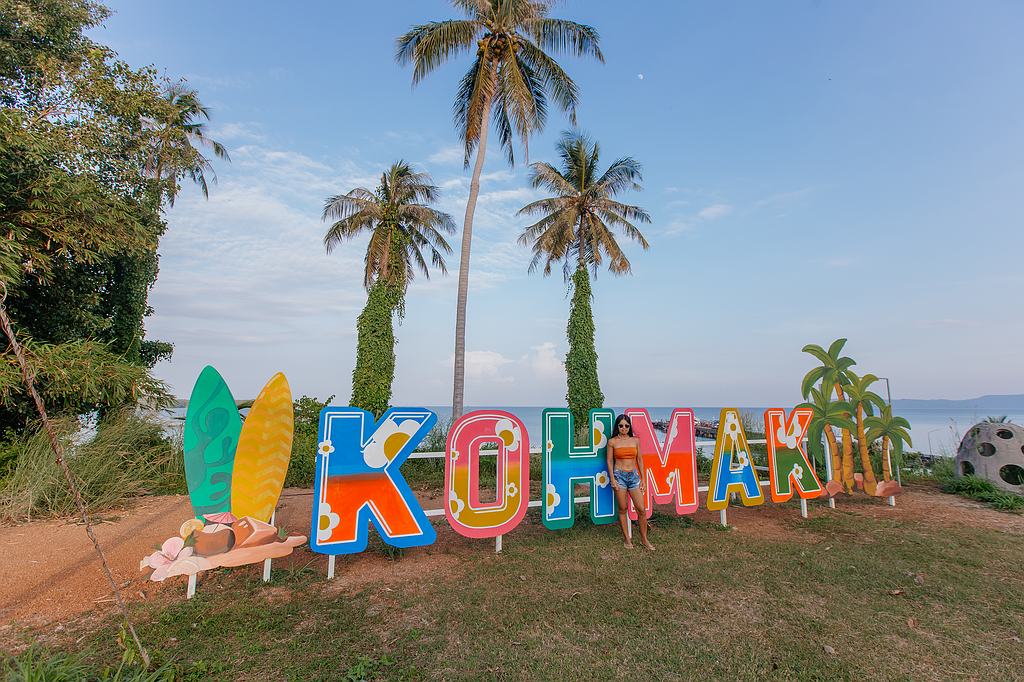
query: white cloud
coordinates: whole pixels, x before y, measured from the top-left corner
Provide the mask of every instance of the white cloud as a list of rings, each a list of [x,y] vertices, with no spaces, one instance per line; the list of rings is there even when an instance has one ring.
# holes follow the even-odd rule
[[[465,356],[466,379],[476,382],[481,382],[505,384],[515,382],[515,377],[504,374],[503,369],[514,362],[500,353],[495,351],[466,351]],[[454,364],[454,355],[450,359],[449,364]]]
[[[734,206],[727,203],[717,202],[708,205],[693,213],[678,213],[671,219],[667,228],[663,230],[663,235],[675,235],[696,230],[703,224],[719,220],[733,213]],[[689,200],[679,199],[668,202],[667,208],[683,207],[689,204]]]
[[[267,138],[263,132],[261,127],[258,123],[252,122],[230,122],[213,126],[208,131],[208,136],[213,139],[223,143],[227,143],[235,141],[265,142]]]
[[[537,378],[544,380],[553,380],[564,381],[566,375],[563,361],[556,349],[554,342],[546,341],[539,345],[531,347],[531,354],[524,356],[523,360]]]
[[[453,145],[444,147],[428,157],[428,161],[432,163],[443,164],[462,164],[464,160],[464,151],[462,147]]]
[[[691,222],[681,218],[676,218],[671,221],[668,227],[664,230],[663,234],[668,235],[674,235],[693,230],[696,226]]]
[[[732,205],[721,203],[715,203],[700,210],[696,216],[702,220],[707,221],[717,220],[732,213],[733,209]]]

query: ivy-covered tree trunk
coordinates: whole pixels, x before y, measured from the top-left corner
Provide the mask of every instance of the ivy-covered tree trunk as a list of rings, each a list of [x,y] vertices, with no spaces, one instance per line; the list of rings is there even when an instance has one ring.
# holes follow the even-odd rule
[[[572,280],[574,289],[567,329],[569,349],[566,357],[567,389],[566,399],[578,430],[586,430],[589,410],[603,407],[604,396],[600,388],[597,370],[597,355],[595,347],[595,328],[591,305],[592,293],[588,274],[585,265],[577,268]]]
[[[389,408],[395,367],[393,315],[396,309],[400,307],[402,295],[400,287],[377,282],[369,291],[366,305],[357,320],[357,354],[353,377],[353,387],[350,405],[369,411],[378,418]]]

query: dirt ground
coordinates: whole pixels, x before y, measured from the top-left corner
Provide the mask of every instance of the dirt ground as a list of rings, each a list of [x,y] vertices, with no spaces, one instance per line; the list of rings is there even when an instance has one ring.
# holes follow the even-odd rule
[[[115,609],[113,596],[82,523],[57,520],[0,527],[0,631],[19,628],[52,630],[73,619],[104,617]],[[184,598],[186,580],[181,576],[159,584],[147,580],[138,562],[174,533],[190,513],[187,496],[146,497],[128,509],[96,516],[96,532],[116,580],[129,601]],[[911,486],[891,508],[882,500],[839,497],[838,508],[841,512],[910,521],[926,519],[935,524],[980,526],[1024,535],[1024,516],[1002,513],[964,499],[939,492],[932,485]],[[408,551],[401,562],[389,561],[376,552],[338,559],[337,576],[330,589],[346,590],[360,587],[364,580],[380,579],[382,566],[396,580],[452,567],[461,552],[474,552],[494,546],[489,541],[469,540],[452,532],[443,520],[434,518],[439,541],[431,547]],[[728,521],[739,533],[754,533],[764,537],[800,537],[792,523],[797,510],[795,505],[780,506],[768,504],[758,508],[729,507]],[[278,526],[300,534],[309,528],[312,498],[311,490],[286,489],[278,508]],[[307,568],[326,573],[327,558],[301,547],[288,557],[273,561],[276,568]],[[718,514],[701,509],[696,515],[696,521],[717,522]],[[822,500],[810,504],[810,515],[830,513]],[[438,508],[440,499],[421,496],[424,508]],[[199,574],[199,588],[216,577]],[[511,533],[504,542],[516,542],[516,533]],[[246,567],[258,576],[261,566]],[[657,522],[651,536],[656,542]],[[530,516],[524,523],[537,523]]]

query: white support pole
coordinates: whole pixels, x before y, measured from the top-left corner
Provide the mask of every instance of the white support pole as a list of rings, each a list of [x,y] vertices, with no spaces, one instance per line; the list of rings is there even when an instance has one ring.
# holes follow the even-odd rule
[[[888,498],[888,502],[889,506],[894,507],[896,506],[895,496],[889,496]]]
[[[627,536],[631,541],[633,536],[632,525],[632,521],[627,512]]]
[[[262,576],[263,582],[269,582],[271,577],[271,565],[272,559],[268,558],[264,560],[263,568],[263,572]],[[271,526],[275,525],[276,517],[276,508],[272,514],[270,522]]]
[[[336,555],[329,555],[328,559],[327,578],[329,580],[334,578],[335,572],[335,563]]]
[[[501,554],[503,547],[503,535],[497,535],[495,538],[495,554]]]
[[[805,519],[808,518],[808,507],[806,499],[802,498],[801,497],[800,502],[801,517]]]
[[[827,482],[832,480],[834,475],[832,464],[832,454],[829,449],[829,442],[825,437],[823,431],[822,438],[824,439],[823,448],[827,480]],[[836,504],[834,496],[829,496],[828,501],[829,508],[834,509],[836,508]],[[827,426],[824,428],[832,428]]]
[[[189,576],[187,587],[186,599],[191,599],[195,594],[197,578],[196,573]]]
[[[728,527],[727,516],[727,510],[724,508],[719,511],[720,521],[720,525],[724,527]]]

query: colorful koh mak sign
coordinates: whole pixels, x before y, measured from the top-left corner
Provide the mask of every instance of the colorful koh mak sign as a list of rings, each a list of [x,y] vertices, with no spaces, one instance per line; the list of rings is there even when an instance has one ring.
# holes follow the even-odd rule
[[[484,410],[471,413],[458,421],[448,433],[445,462],[445,515],[452,528],[466,537],[485,538],[504,534],[516,527],[526,514],[529,500],[530,447],[528,430],[515,415],[497,410]],[[480,496],[479,471],[479,459],[485,446],[497,456],[495,492],[495,501],[483,502]]]
[[[198,378],[189,402],[184,427],[184,463],[193,515],[157,551],[143,559],[140,568],[152,568],[151,580],[196,573],[220,566],[237,566],[285,556],[307,539],[303,536],[284,536],[274,527],[275,511],[292,455],[293,409],[290,388],[283,374],[275,374],[262,390],[244,421],[224,379],[211,367],[206,367]],[[379,420],[358,408],[327,406],[320,412],[310,547],[315,552],[332,555],[358,553],[366,548],[371,523],[385,542],[399,548],[433,544],[437,536],[424,510],[401,473],[401,466],[438,420],[431,410],[419,407],[389,409]],[[469,538],[494,538],[512,531],[523,519],[530,504],[530,443],[527,428],[517,416],[497,409],[467,413],[452,425],[446,440],[443,512],[453,530]],[[663,440],[659,438],[647,409],[633,408],[624,411],[631,421],[645,470],[645,507],[649,516],[654,504],[672,505],[679,516],[697,511],[700,490],[707,490],[705,505],[708,510],[725,510],[731,495],[738,494],[745,506],[763,505],[766,497],[737,408],[721,410],[707,488],[698,487],[695,415],[692,409],[673,409]],[[552,531],[574,526],[577,485],[588,487],[592,523],[610,524],[622,513],[636,519],[635,509],[618,509],[607,464],[607,448],[615,417],[610,409],[593,409],[585,426],[586,445],[577,445],[577,427],[568,408],[552,408],[542,411],[540,503],[542,523]],[[770,408],[763,413],[769,494],[774,503],[812,499],[828,493],[808,457],[805,439],[817,415],[810,406],[792,409]],[[493,492],[484,492],[480,479],[480,458],[494,456],[496,476]],[[887,493],[900,492],[894,480]]]
[[[374,524],[384,542],[399,547],[430,545],[437,535],[399,469],[437,419],[427,408],[392,408],[378,421],[358,408],[330,406],[321,412],[313,513],[312,551],[335,555],[364,551],[370,522]],[[444,513],[453,530],[470,538],[492,538],[508,533],[522,521],[529,505],[530,479],[529,434],[517,416],[496,409],[468,413],[455,422],[446,437]],[[569,409],[552,408],[542,411],[541,480],[542,523],[553,530],[571,527],[575,520],[575,486],[589,486],[591,520],[596,524],[612,523],[623,510],[617,509],[605,455],[615,416],[609,409],[590,411],[587,445],[574,445],[575,426]],[[647,479],[645,506],[649,515],[653,504],[673,504],[677,514],[693,514],[698,508],[695,420],[692,409],[676,409],[672,413],[664,441],[659,440],[646,409],[626,409],[639,442]],[[826,494],[803,445],[813,414],[809,408],[771,408],[764,413],[770,496],[774,502],[788,501],[794,494],[805,501]],[[731,493],[737,493],[745,506],[761,505],[766,500],[737,408],[721,410],[705,506],[710,510],[725,510]],[[482,456],[496,456],[496,482],[492,500],[483,500],[479,475]]]
[[[371,521],[384,541],[396,547],[412,547],[434,543],[436,535],[424,512],[400,472],[401,465],[436,422],[436,414],[424,408],[391,408],[377,422],[371,413],[357,408],[327,406],[320,413],[318,450],[316,457],[311,550],[326,554],[348,554],[364,551],[368,541],[368,525]]]

